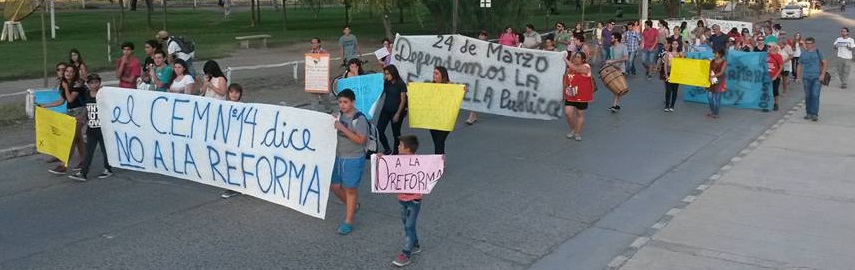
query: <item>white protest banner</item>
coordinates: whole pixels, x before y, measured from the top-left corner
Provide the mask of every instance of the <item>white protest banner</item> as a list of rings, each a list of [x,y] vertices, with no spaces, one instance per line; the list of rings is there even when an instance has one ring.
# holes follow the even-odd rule
[[[734,27],[735,27],[741,32],[744,28],[749,30],[749,33],[753,33],[753,23],[749,22],[737,21],[722,20],[714,19],[703,19],[705,27],[710,28],[714,25],[719,25],[722,32],[726,34]],[[668,24],[669,30],[673,30],[673,27],[680,26],[683,22],[687,22],[687,30],[691,33],[697,26],[698,19],[689,19],[685,20],[677,19],[665,19],[664,21]],[[661,25],[658,20],[654,20],[654,27],[658,29]]]
[[[375,155],[371,155],[371,179],[372,193],[406,193],[429,194],[444,172],[444,159],[443,155]]]
[[[150,91],[131,91],[119,88],[106,87],[98,92],[97,102],[108,159],[112,166],[125,169],[162,174],[235,191],[290,208],[310,216],[324,219],[337,141],[332,116],[323,113],[282,106],[224,101],[196,96]]]
[[[305,54],[305,91],[313,93],[329,93],[330,89],[330,54]]]
[[[405,80],[419,82],[432,80],[434,66],[447,67],[451,83],[467,84],[468,88],[462,105],[462,109],[515,117],[535,119],[556,119],[563,117],[562,78],[565,71],[564,53],[525,49],[505,46],[459,35],[417,36],[406,36],[398,35],[394,43],[392,64],[396,65]]]

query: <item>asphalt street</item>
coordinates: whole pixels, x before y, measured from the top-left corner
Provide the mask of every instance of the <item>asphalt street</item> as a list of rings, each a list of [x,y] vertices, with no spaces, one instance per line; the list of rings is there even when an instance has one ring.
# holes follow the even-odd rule
[[[447,172],[423,203],[418,226],[423,252],[415,256],[411,269],[601,269],[672,207],[738,153],[803,98],[800,87],[792,85],[778,112],[723,108],[720,120],[704,118],[708,108],[703,104],[678,102],[674,113],[662,112],[664,91],[662,82],[633,77],[620,114],[607,113],[612,94],[599,90],[587,114],[583,142],[565,139],[568,128],[563,120],[539,121],[485,115],[473,126],[464,126],[461,119],[447,141]],[[42,157],[34,156],[0,161],[0,269],[388,269],[404,238],[395,196],[372,194],[364,182],[360,191],[361,210],[357,214],[352,235],[340,236],[335,231],[343,216],[343,206],[331,198],[326,220],[315,219],[280,206],[245,196],[224,200],[219,197],[220,190],[204,185],[153,174],[119,170],[113,178],[82,183],[49,174]],[[790,36],[798,30],[805,36],[816,36],[826,56],[831,57],[831,44],[840,25],[853,23],[836,13],[825,12],[803,20],[781,22]],[[425,130],[404,130],[420,137],[424,149],[431,149],[430,136]],[[101,166],[97,161],[92,171],[99,173]]]

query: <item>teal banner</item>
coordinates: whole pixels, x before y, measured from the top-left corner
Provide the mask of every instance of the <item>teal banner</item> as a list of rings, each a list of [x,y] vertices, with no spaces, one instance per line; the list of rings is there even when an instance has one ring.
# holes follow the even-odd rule
[[[749,109],[770,109],[773,103],[772,98],[772,84],[768,74],[767,57],[767,52],[745,52],[730,50],[726,56],[727,65],[726,72],[726,89],[722,97],[721,105],[724,106]],[[684,101],[704,103],[708,103],[707,89],[698,87],[684,86]],[[687,54],[687,58],[700,59],[710,59],[714,56],[711,51],[704,51],[700,52],[691,52]]]

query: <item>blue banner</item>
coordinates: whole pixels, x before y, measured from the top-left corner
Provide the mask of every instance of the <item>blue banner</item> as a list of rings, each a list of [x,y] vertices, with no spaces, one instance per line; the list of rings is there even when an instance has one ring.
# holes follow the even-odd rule
[[[338,80],[337,84],[336,93],[338,93],[345,89],[350,89],[355,93],[356,99],[355,101],[357,109],[364,114],[369,120],[373,119],[377,104],[380,97],[383,92],[384,83],[383,78],[383,73],[375,73],[377,74],[362,75]]]
[[[744,52],[733,50],[727,52],[726,60],[727,62],[726,72],[726,89],[723,94],[721,102],[722,106],[751,109],[769,109],[773,103],[772,100],[772,85],[768,73],[767,56],[767,52]],[[707,92],[705,88],[685,86],[684,101],[704,103],[708,103]],[[711,59],[713,55],[711,51],[687,53],[687,57],[695,59]]]
[[[45,104],[54,102],[61,99],[60,92],[56,89],[40,89],[33,91],[33,100],[36,105],[41,104]],[[52,111],[60,113],[65,114],[67,113],[67,109],[64,101],[61,105],[49,108],[46,108]]]

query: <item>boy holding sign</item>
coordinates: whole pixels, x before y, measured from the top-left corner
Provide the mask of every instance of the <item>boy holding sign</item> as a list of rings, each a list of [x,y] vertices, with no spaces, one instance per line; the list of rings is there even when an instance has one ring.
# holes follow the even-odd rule
[[[398,255],[392,263],[396,266],[401,267],[405,266],[411,263],[411,255],[421,252],[416,231],[416,223],[420,209],[422,196],[421,194],[415,194],[399,193],[397,196],[398,200],[401,205],[401,217],[405,233],[405,241],[402,253]],[[400,155],[414,155],[420,145],[416,136],[410,135],[404,135],[399,138],[400,142],[398,146],[398,151]]]
[[[352,231],[352,225],[354,214],[358,208],[357,197],[357,189],[363,173],[365,161],[365,151],[363,147],[367,140],[369,129],[368,119],[355,108],[355,93],[350,89],[344,89],[338,95],[338,102],[341,112],[336,116],[334,126],[338,133],[338,139],[335,162],[330,187],[332,192],[346,204],[346,215],[345,220],[338,228],[338,234],[347,235]]]

